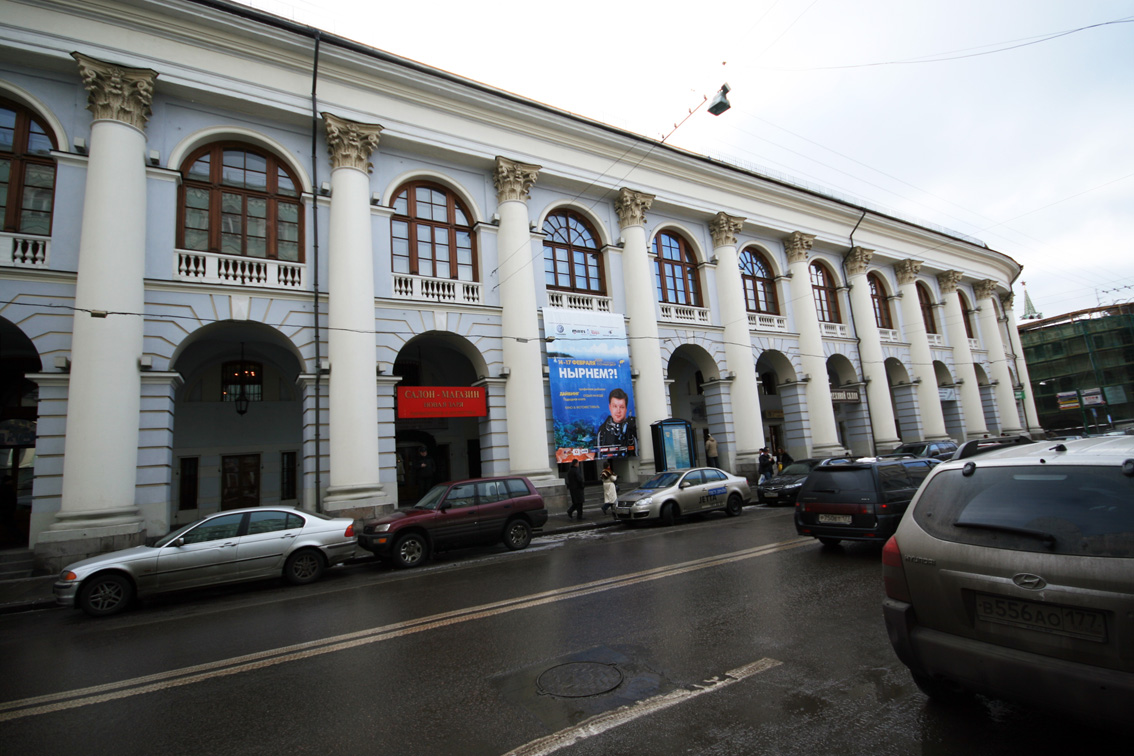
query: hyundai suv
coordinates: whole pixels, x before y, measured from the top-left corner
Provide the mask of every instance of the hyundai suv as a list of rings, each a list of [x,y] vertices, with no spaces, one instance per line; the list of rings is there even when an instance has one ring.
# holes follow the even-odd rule
[[[533,529],[542,527],[548,519],[548,513],[542,497],[527,478],[520,475],[455,481],[436,485],[411,508],[398,510],[379,518],[365,522],[358,538],[359,545],[382,559],[404,568],[413,567],[425,562],[433,552],[456,547],[503,542],[510,550],[525,549],[530,543]]]
[[[937,460],[913,458],[876,458],[870,457],[820,464],[811,471],[797,497],[794,521],[797,533],[814,537],[826,546],[833,546],[844,540],[876,542],[882,544],[896,530],[898,523],[919,486],[925,479],[934,465],[940,464]]]
[[[1023,444],[972,455],[969,441],[953,460],[935,468],[883,550],[884,616],[891,644],[921,690],[932,698],[949,702],[975,692],[1073,714],[1092,723],[1129,727],[1134,704],[1134,437],[1111,437]]]

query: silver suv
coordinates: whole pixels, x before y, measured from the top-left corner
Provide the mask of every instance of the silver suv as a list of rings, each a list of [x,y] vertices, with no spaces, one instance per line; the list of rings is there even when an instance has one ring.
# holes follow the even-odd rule
[[[1066,712],[1096,724],[1128,726],[1134,706],[1134,437],[1111,437],[1000,446],[991,440],[964,444],[954,459],[934,468],[883,551],[885,621],[892,646],[923,692],[944,702],[975,692]]]

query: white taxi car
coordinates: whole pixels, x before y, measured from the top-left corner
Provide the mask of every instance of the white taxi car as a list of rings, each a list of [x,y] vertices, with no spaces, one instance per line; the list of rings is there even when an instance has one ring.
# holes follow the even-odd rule
[[[615,520],[633,522],[659,518],[663,524],[670,525],[683,515],[723,510],[730,516],[740,515],[743,506],[751,501],[751,490],[747,480],[716,468],[704,467],[666,471],[656,474],[633,490],[619,495],[614,511]]]

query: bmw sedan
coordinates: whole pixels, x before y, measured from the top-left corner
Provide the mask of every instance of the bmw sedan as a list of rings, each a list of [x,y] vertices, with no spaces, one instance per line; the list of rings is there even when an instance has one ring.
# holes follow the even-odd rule
[[[353,521],[285,507],[226,510],[173,531],[150,546],[140,546],[85,559],[67,566],[53,586],[57,604],[78,607],[91,616],[111,615],[126,608],[135,597],[189,588],[282,576],[292,584],[306,584],[318,580],[327,566],[340,563],[354,555],[356,544]]]
[[[631,491],[620,494],[614,510],[615,519],[626,522],[634,522],[656,518],[666,525],[672,525],[679,516],[712,511],[723,510],[730,516],[738,515],[751,498],[750,486],[745,478],[733,475],[716,468],[695,468],[658,473]]]

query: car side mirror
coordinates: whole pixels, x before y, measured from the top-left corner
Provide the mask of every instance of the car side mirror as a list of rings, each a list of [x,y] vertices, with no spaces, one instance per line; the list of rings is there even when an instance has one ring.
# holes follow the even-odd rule
[[[441,503],[438,507],[438,511],[444,511],[448,510],[452,506],[450,502],[446,501]]]
[[[690,481],[684,480],[680,483],[679,488],[684,489],[689,487],[693,484]]]
[[[185,545],[185,540],[182,536],[173,541],[170,545],[177,547],[181,547]]]

